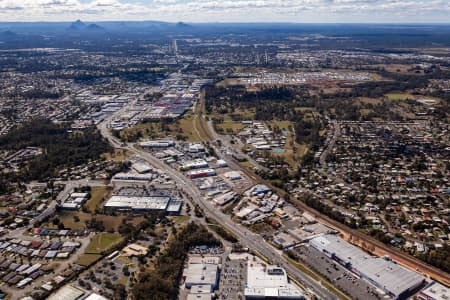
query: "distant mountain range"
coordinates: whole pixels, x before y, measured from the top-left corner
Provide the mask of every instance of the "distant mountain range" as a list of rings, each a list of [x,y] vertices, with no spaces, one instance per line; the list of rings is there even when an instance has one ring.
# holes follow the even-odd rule
[[[154,38],[165,36],[186,35],[231,34],[265,35],[276,34],[295,35],[316,34],[343,37],[356,36],[363,37],[369,40],[377,40],[395,36],[395,41],[399,41],[398,36],[402,36],[406,42],[418,40],[425,37],[429,40],[439,44],[448,45],[450,33],[450,24],[437,25],[415,24],[311,24],[289,23],[197,23],[150,21],[107,21],[85,22],[81,20],[70,22],[0,22],[0,39],[10,41],[15,40],[20,41],[41,40],[43,45],[54,45],[53,40],[48,36],[56,36],[68,39],[74,38],[113,37],[124,36],[128,37],[147,36]]]
[[[14,37],[18,35],[14,32],[10,30],[4,30],[6,31],[1,31],[0,34],[0,36],[5,38],[10,37]]]
[[[94,23],[88,25],[80,20],[78,20],[74,22],[70,24],[70,25],[67,29],[70,31],[81,31],[85,30],[90,31],[101,31],[105,29],[101,26]]]

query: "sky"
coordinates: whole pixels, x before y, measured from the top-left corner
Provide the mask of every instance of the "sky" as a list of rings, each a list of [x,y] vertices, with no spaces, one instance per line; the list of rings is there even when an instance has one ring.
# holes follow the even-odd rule
[[[0,0],[0,21],[72,21],[79,19],[85,21],[130,20],[155,20],[175,22],[181,21],[194,23],[205,22],[283,22],[306,23],[450,23],[450,0]]]

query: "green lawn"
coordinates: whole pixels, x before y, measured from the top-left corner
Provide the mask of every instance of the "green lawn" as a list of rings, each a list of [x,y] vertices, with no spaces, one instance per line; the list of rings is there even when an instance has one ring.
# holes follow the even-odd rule
[[[413,96],[409,94],[403,93],[389,93],[385,95],[389,100],[396,101],[400,100],[413,99]]]
[[[224,121],[224,123],[217,124],[217,127],[222,129],[224,132],[225,133],[229,133],[227,130],[231,129],[235,135],[236,134],[239,133],[245,126],[241,123],[243,122],[231,121]]]
[[[104,153],[102,156],[107,160],[112,160],[117,162],[121,162],[125,160],[131,156],[131,152],[125,150],[119,149],[113,149],[115,150],[111,153]]]
[[[194,129],[194,118],[195,117],[190,114],[186,114],[183,118],[179,120],[179,127],[181,130],[181,132],[178,132],[177,127],[172,124],[169,126],[171,130],[170,134],[174,136],[178,135],[176,134],[180,134],[187,140],[185,141],[194,142],[199,142],[203,140],[201,138]],[[200,127],[196,129],[200,130]]]
[[[99,233],[92,237],[90,242],[88,246],[85,251],[85,254],[100,254],[103,252],[108,250],[122,241],[123,238],[122,238],[120,234],[112,233]]]
[[[99,254],[88,254],[84,253],[86,254],[82,254],[79,258],[75,263],[82,266],[89,266],[103,256]]]
[[[109,188],[105,186],[103,187],[93,187],[90,194],[91,194],[91,198],[87,201],[86,205],[87,207],[90,212],[94,212],[96,209],[102,202],[104,198],[109,192]]]
[[[125,276],[121,278],[118,283],[124,285],[126,285],[128,282],[128,277],[125,277]]]
[[[173,222],[176,224],[184,223],[189,221],[189,216],[183,215],[179,216],[177,216],[173,218]]]
[[[253,166],[249,161],[245,161],[243,162],[239,162],[240,165],[248,168],[253,168]]]

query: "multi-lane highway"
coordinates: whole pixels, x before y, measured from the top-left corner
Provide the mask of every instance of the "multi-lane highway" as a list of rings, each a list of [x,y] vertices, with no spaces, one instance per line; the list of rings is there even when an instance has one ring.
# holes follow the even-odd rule
[[[177,171],[171,168],[167,165],[147,152],[136,148],[131,144],[124,144],[117,140],[111,133],[108,127],[109,122],[118,114],[126,108],[123,109],[100,123],[98,127],[103,136],[115,147],[127,150],[145,160],[154,167],[163,171],[177,182],[178,186],[196,202],[203,210],[206,216],[214,218],[223,226],[237,237],[242,245],[259,253],[267,258],[273,263],[285,268],[292,278],[303,285],[305,289],[311,291],[317,296],[322,299],[339,299],[339,297],[329,290],[319,282],[290,264],[280,253],[259,235],[255,234],[239,224],[231,220],[230,216],[226,215],[203,198],[200,191],[193,182]]]

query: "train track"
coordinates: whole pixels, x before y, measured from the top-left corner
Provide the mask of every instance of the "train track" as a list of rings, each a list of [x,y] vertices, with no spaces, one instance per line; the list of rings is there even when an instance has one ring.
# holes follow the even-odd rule
[[[351,228],[337,221],[332,219],[307,205],[299,199],[292,199],[293,204],[299,208],[315,216],[319,220],[340,232],[350,236],[355,237],[360,241],[364,243],[368,246],[380,250],[388,255],[392,259],[402,265],[420,272],[425,275],[450,287],[450,274],[428,264],[401,251],[393,248],[365,234]],[[252,170],[238,163],[231,155],[228,160],[233,162],[233,165],[241,170],[244,174],[253,179],[266,185],[276,192],[281,196],[286,198],[287,192],[281,189],[276,187],[266,180],[263,179]],[[203,116],[204,94],[202,94],[196,110],[196,116],[200,127],[204,137],[200,136],[202,139],[206,136],[205,140],[210,141],[214,140],[213,136],[210,132]]]

